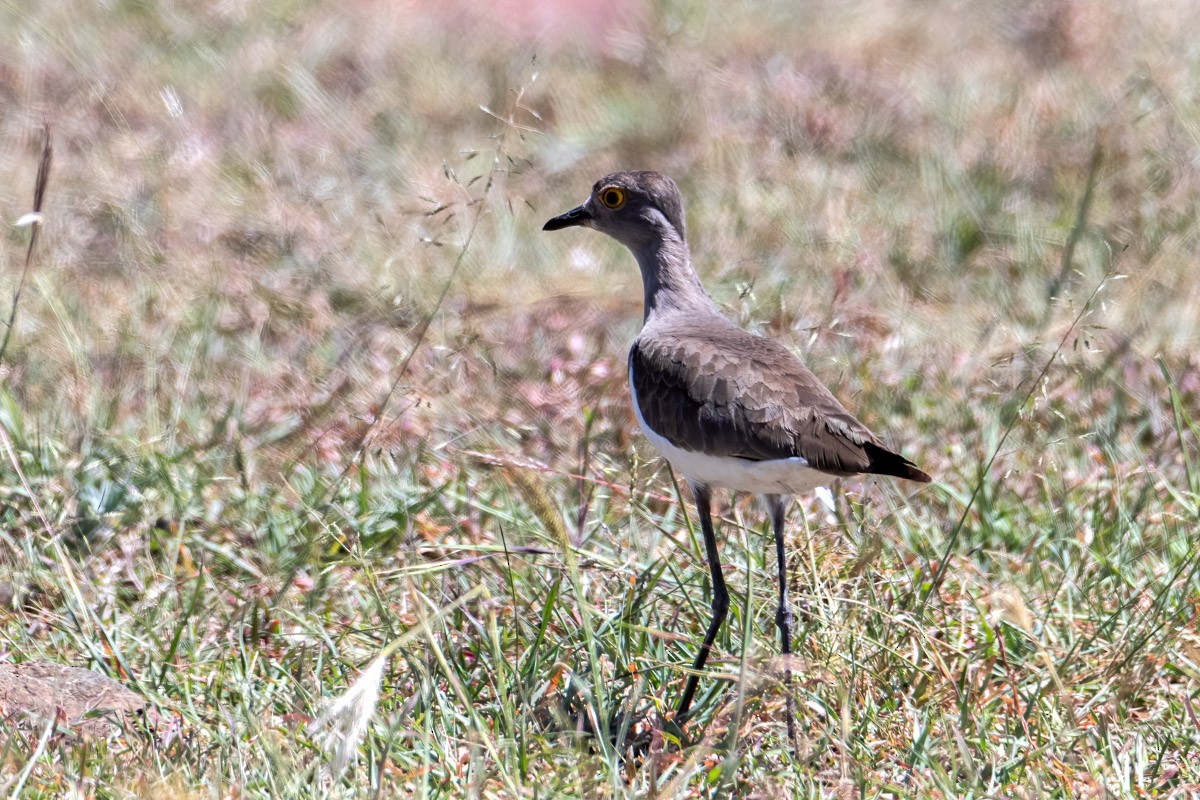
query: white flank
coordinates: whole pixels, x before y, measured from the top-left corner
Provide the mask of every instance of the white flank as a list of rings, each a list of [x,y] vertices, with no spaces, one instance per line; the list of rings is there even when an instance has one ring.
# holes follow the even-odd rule
[[[630,388],[636,417],[645,436],[676,470],[692,481],[732,490],[764,494],[803,494],[832,483],[836,477],[811,468],[806,460],[800,457],[759,461],[731,457],[707,455],[701,452],[685,450],[675,446],[651,429],[642,415],[634,386],[631,366],[630,371]]]

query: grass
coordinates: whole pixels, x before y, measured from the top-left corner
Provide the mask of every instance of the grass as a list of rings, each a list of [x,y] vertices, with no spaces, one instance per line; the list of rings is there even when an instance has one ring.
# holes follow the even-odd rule
[[[1200,793],[1200,542],[1197,173],[1196,10],[1164,0],[1109,7],[864,3],[762,4],[715,11],[697,3],[560,5],[542,15],[517,4],[488,19],[470,5],[311,4],[0,3],[0,216],[11,224],[29,210],[45,120],[55,136],[46,218],[0,368],[0,581],[14,597],[0,615],[4,660],[52,660],[105,672],[153,701],[156,728],[83,744],[16,716],[0,722],[0,782],[23,797],[376,797],[1186,797]],[[685,734],[654,721],[673,706],[708,618],[707,567],[679,484],[634,430],[624,380],[625,347],[639,329],[641,286],[628,253],[586,232],[541,236],[542,221],[578,203],[598,176],[624,166],[661,168],[683,186],[690,240],[707,287],[733,320],[792,345],[857,415],[938,479],[929,489],[849,481],[836,490],[833,510],[804,497],[790,511],[789,565],[799,629],[794,668],[802,753],[788,753],[774,622],[775,562],[764,518],[748,497],[722,506],[720,528],[732,606]],[[377,671],[382,691],[352,761],[339,773],[314,722]],[[7,225],[0,253],[0,297],[18,288],[31,229]],[[656,737],[647,760],[625,763],[600,732],[624,728]]]

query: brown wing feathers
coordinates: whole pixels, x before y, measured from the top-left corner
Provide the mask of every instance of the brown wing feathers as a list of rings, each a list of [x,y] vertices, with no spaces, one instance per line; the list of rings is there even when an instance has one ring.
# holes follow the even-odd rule
[[[702,324],[678,325],[641,336],[629,353],[631,379],[642,416],[653,430],[679,448],[757,461],[802,456],[812,467],[836,474],[873,473],[929,482],[930,478],[905,459],[883,447],[867,428],[854,419],[790,351],[776,342],[747,333],[722,318],[719,325],[706,318]]]

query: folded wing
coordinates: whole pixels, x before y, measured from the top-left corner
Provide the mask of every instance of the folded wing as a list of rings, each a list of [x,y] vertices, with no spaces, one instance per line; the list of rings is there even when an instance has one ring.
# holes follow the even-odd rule
[[[855,419],[789,350],[777,342],[750,334],[725,321],[721,326],[706,318],[703,324],[687,323],[656,329],[652,337],[641,336],[630,351],[630,376],[641,414],[651,428],[678,448],[715,455],[762,461],[800,456],[813,468],[840,475],[863,473],[890,475],[923,482],[931,480],[912,463],[883,447],[870,431]]]

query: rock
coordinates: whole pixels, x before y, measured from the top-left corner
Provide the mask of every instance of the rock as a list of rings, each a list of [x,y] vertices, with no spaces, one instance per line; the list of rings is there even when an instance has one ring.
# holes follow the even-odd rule
[[[67,727],[78,734],[91,737],[105,737],[137,726],[148,705],[143,698],[116,681],[92,671],[43,661],[35,661],[18,664],[0,664],[0,717],[23,728],[40,730],[62,709]]]

